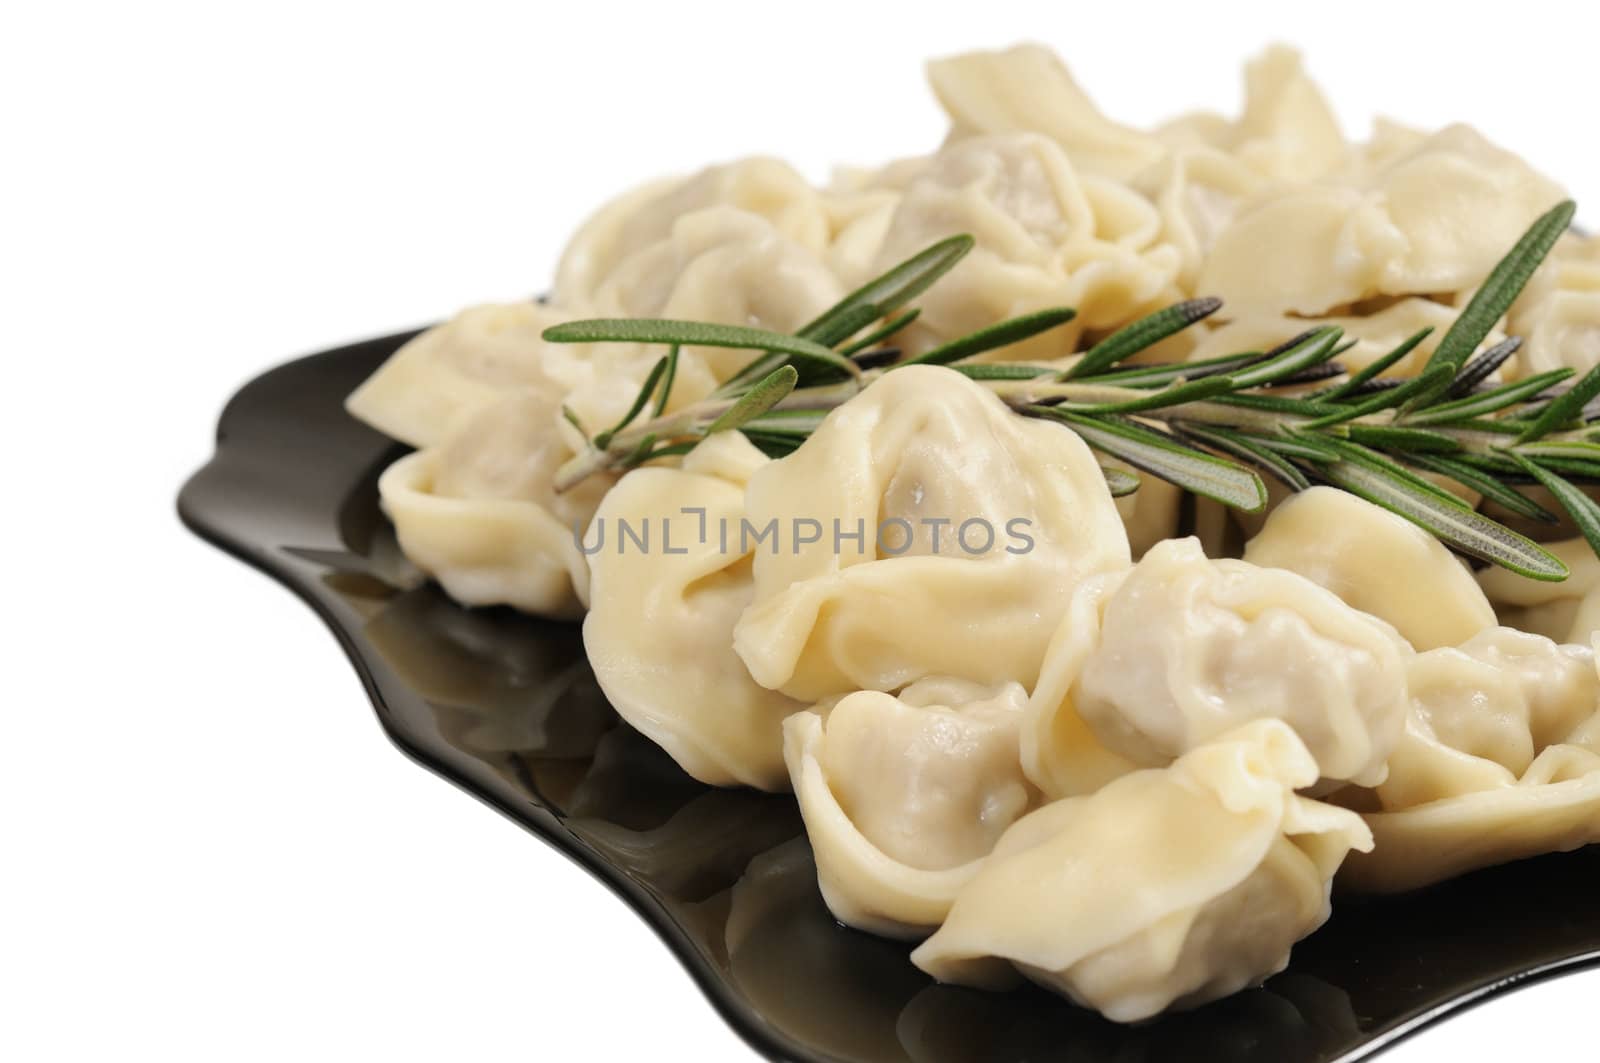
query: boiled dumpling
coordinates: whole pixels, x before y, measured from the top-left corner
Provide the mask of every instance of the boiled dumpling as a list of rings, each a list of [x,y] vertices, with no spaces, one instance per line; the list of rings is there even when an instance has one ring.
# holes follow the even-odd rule
[[[1064,65],[1049,48],[1036,44],[1023,44],[1005,50],[972,52],[929,62],[928,75],[934,91],[952,121],[952,138],[1023,132],[1041,133],[1061,147],[1080,170],[1126,181],[1162,158],[1165,151],[1157,139],[1113,122],[1100,113],[1073,80]]]
[[[1517,363],[1523,375],[1569,367],[1582,374],[1600,362],[1600,238],[1565,236],[1522,294],[1509,315],[1510,329],[1527,340],[1518,356]]]
[[[1329,590],[1352,607],[1390,623],[1417,650],[1456,645],[1497,624],[1494,613],[1470,571],[1434,537],[1403,518],[1344,491],[1318,486],[1293,496],[1274,510],[1259,533],[1247,543],[1242,559],[1256,565],[1293,571]]]
[[[853,289],[871,280],[900,199],[900,188],[876,185],[867,177],[858,185],[845,177],[825,197],[832,237],[824,254],[824,261],[846,287]]]
[[[1480,282],[1539,215],[1565,198],[1561,188],[1529,167],[1521,158],[1495,145],[1467,125],[1452,125],[1422,140],[1411,151],[1400,154],[1376,174],[1368,187],[1381,198],[1386,216],[1405,239],[1404,252],[1384,265],[1377,291],[1389,295],[1467,290]]]
[[[1126,570],[1105,573],[1085,580],[1073,593],[1067,609],[1048,646],[1040,676],[1031,695],[1021,731],[1020,750],[1023,769],[1032,783],[1049,799],[1071,797],[1094,792],[1107,783],[1142,766],[1104,747],[1074,705],[1074,686],[1090,653],[1099,645],[1104,606],[1127,578]]]
[[[1037,134],[1017,133],[959,140],[941,149],[907,180],[885,233],[873,272],[890,268],[936,241],[962,231],[975,237],[976,248],[917,301],[923,314],[905,335],[911,353],[1023,313],[1059,306],[1075,307],[1078,316],[1071,324],[995,354],[1007,358],[1051,358],[1071,351],[1077,329],[1114,326],[1174,298],[1179,258],[1176,249],[1156,243],[1161,223],[1155,208],[1142,197],[1116,184],[1082,178],[1055,143]]]
[[[618,268],[634,256],[668,239],[679,220],[710,208],[730,208],[767,222],[778,235],[818,253],[826,247],[831,232],[820,194],[785,162],[760,157],[712,166],[690,177],[654,182],[622,196],[600,210],[578,230],[566,248],[558,270],[554,298],[559,305],[587,305]]]
[[[1348,149],[1334,112],[1319,88],[1305,73],[1299,54],[1293,48],[1274,46],[1246,65],[1246,108],[1231,132],[1228,147],[1240,160],[1271,179],[1285,181],[1309,181],[1328,173],[1344,162]]]
[[[599,684],[621,717],[667,751],[692,776],[711,785],[743,784],[770,790],[786,789],[789,780],[783,759],[782,721],[804,706],[754,682],[732,649],[732,628],[752,596],[749,550],[740,536],[745,481],[767,460],[741,434],[720,432],[686,455],[681,469],[646,467],[629,472],[606,496],[583,540],[591,571],[589,614],[584,623],[584,645]]]
[[[1600,728],[1595,727],[1600,693],[1593,652],[1587,647],[1559,646],[1541,637],[1497,628],[1481,634],[1458,649],[1437,649],[1414,657],[1407,677],[1412,706],[1404,735],[1391,758],[1389,778],[1371,795],[1377,807],[1365,815],[1378,843],[1373,853],[1351,860],[1340,880],[1358,890],[1390,892],[1419,887],[1486,866],[1600,841]]]
[[[1540,544],[1568,566],[1568,579],[1556,582],[1532,580],[1498,567],[1487,568],[1478,574],[1478,582],[1496,609],[1502,623],[1565,643],[1587,644],[1593,634],[1600,631],[1600,580],[1600,560],[1584,538]]]
[[[1411,706],[1406,731],[1393,756],[1389,778],[1375,790],[1383,808],[1401,809],[1478,788],[1464,781],[1463,758],[1481,763],[1468,773],[1473,778],[1493,777],[1506,782],[1526,771],[1540,750],[1562,741],[1594,712],[1598,692],[1593,653],[1585,647],[1558,645],[1542,637],[1503,627],[1481,633],[1459,647],[1443,648],[1418,655],[1408,663],[1407,683]]]
[[[1095,793],[1048,805],[1013,824],[956,899],[943,926],[911,955],[914,963],[940,980],[994,987],[1004,985],[1010,968],[1119,1022],[1139,1021],[1170,1007],[1194,1006],[1258,982],[1286,966],[1291,946],[1326,921],[1330,878],[1349,850],[1371,846],[1367,832],[1356,814],[1295,795],[1318,777],[1318,766],[1291,729],[1280,721],[1262,720],[1196,749],[1168,768],[1137,771]]]
[[[684,216],[673,223],[662,238],[619,262],[592,294],[592,306],[602,316],[668,318],[757,327],[786,333],[796,331],[839,301],[845,291],[818,253],[784,236],[772,223],[757,215],[731,207],[714,207]],[[754,356],[748,351],[721,348],[687,347],[680,359],[673,395],[677,404],[697,399],[744,366]]]
[[[467,605],[508,605],[527,612],[555,618],[579,617],[587,599],[588,569],[576,539],[615,477],[601,474],[559,495],[553,488],[556,471],[572,455],[557,403],[534,390],[505,395],[467,417],[439,445],[403,457],[384,472],[377,483],[382,506],[394,524],[400,546],[411,563],[435,578],[453,599]]]
[[[1188,147],[1177,150],[1138,179],[1135,186],[1153,199],[1161,215],[1161,240],[1177,249],[1182,257],[1178,280],[1184,291],[1194,291],[1203,263],[1219,235],[1264,185],[1264,178],[1228,153],[1209,147]]]
[[[754,553],[755,597],[734,631],[737,651],[759,683],[807,701],[857,690],[895,690],[926,675],[945,674],[984,683],[1035,682],[1048,640],[1075,584],[1094,573],[1128,566],[1127,538],[1097,462],[1079,437],[1060,426],[1018,417],[995,394],[948,368],[915,366],[892,370],[832,413],[798,450],[752,476],[747,499],[749,523],[776,536]]]
[[[1404,252],[1404,238],[1361,190],[1340,185],[1318,184],[1302,186],[1259,200],[1237,214],[1236,219],[1218,235],[1197,277],[1197,290],[1223,298],[1228,316],[1290,313],[1310,317],[1369,297],[1376,292],[1383,264]]]
[[[1133,184],[1156,201],[1163,217],[1162,238],[1182,252],[1183,264],[1180,279],[1185,291],[1206,295],[1214,294],[1201,279],[1202,268],[1221,234],[1260,197],[1281,183],[1301,183],[1335,170],[1347,159],[1349,151],[1329,105],[1304,72],[1296,51],[1275,46],[1250,63],[1246,70],[1246,106],[1237,121],[1201,111],[1164,124],[1155,134],[1171,151],[1136,177]],[[1304,324],[1274,340],[1273,344],[1304,329]],[[1252,348],[1247,345],[1216,352],[1231,353]]]
[[[969,878],[1004,830],[1026,810],[1033,798],[1018,762],[1018,730],[1027,694],[1016,682],[992,688],[944,677],[915,682],[897,695],[867,691],[847,695],[824,712],[800,712],[785,722],[785,751],[791,779],[815,854],[822,895],[836,917],[849,925],[890,936],[920,937],[940,924],[959,886]]]
[[[1164,125],[1156,134],[1163,142],[1181,148],[1201,145],[1223,150],[1266,180],[1299,183],[1313,180],[1334,170],[1346,161],[1349,150],[1332,109],[1319,89],[1305,73],[1298,51],[1281,45],[1269,48],[1245,67],[1246,99],[1243,114],[1234,122],[1206,112],[1187,115]]]
[[[1323,314],[1338,307],[1375,297],[1461,292],[1476,285],[1541,213],[1561,200],[1561,189],[1465,126],[1452,126],[1423,140],[1374,171],[1357,177],[1292,187],[1260,199],[1219,235],[1198,280],[1200,289],[1225,299],[1231,314]]]
[[[1382,172],[1399,159],[1413,153],[1429,137],[1427,132],[1378,115],[1374,120],[1368,140],[1355,146],[1340,177],[1357,181],[1370,179],[1372,175]]]
[[[1282,718],[1295,728],[1327,779],[1377,782],[1406,717],[1403,658],[1410,651],[1390,626],[1348,606],[1328,591],[1294,573],[1233,560],[1208,560],[1193,538],[1163,542],[1147,553],[1103,607],[1100,644],[1087,655],[1072,688],[1072,702],[1097,737],[1112,751],[1144,765],[1162,764],[1252,719]]]
[[[546,343],[541,336],[546,328],[570,319],[572,314],[532,302],[474,307],[408,341],[345,401],[349,413],[392,438],[418,448],[440,443],[453,426],[475,411],[514,391],[531,391],[557,401],[571,389],[588,380],[592,373],[585,348]]]

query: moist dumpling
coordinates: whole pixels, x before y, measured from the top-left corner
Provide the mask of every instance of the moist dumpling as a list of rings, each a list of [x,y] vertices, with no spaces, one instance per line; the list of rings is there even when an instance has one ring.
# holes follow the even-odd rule
[[[1291,725],[1306,744],[1325,779],[1375,782],[1383,777],[1384,763],[1399,736],[1406,714],[1403,662],[1410,650],[1390,626],[1345,604],[1327,590],[1294,573],[1233,560],[1208,560],[1195,539],[1161,542],[1139,562],[1101,610],[1100,642],[1086,657],[1071,690],[1077,711],[1106,748],[1139,764],[1160,765],[1253,719],[1279,718]]]
[[[1294,791],[1315,781],[1318,768],[1298,738],[1282,721],[1261,720],[1189,753],[1168,768],[1142,770],[1120,778],[1092,795],[1058,801],[1024,817],[1009,829],[973,878],[960,890],[943,926],[911,955],[914,963],[940,980],[998,989],[1014,970],[1118,1022],[1139,1021],[1172,1006],[1192,1006],[1256,983],[1285,966],[1292,944],[1321,925],[1328,915],[1328,881],[1349,850],[1371,845],[1366,829],[1354,813],[1300,797]]]
[[[774,536],[754,550],[755,596],[733,632],[736,649],[758,683],[808,702],[858,690],[894,690],[929,675],[951,675],[986,684],[1035,683],[1048,641],[1075,585],[1087,576],[1129,565],[1127,538],[1097,461],[1079,437],[1061,426],[1019,417],[991,392],[948,368],[914,366],[892,370],[833,412],[797,451],[758,470],[748,486],[747,517],[757,531],[771,527]]]
[[[1469,570],[1434,537],[1403,518],[1342,490],[1319,486],[1294,495],[1274,510],[1259,533],[1247,543],[1242,560],[1256,565],[1293,571],[1329,590],[1352,607],[1389,623],[1417,650],[1457,645],[1496,625],[1493,609]]]
[[[732,627],[754,593],[748,550],[738,543],[737,525],[744,512],[744,481],[768,460],[737,432],[715,434],[685,457],[682,468],[644,467],[629,472],[605,498],[583,540],[591,572],[590,610],[584,624],[584,646],[601,688],[622,717],[669,753],[691,776],[711,785],[747,785],[768,790],[788,789],[788,773],[783,760],[783,719],[806,706],[756,684],[732,649]],[[639,545],[641,530],[649,545]]]
[[[1568,850],[1600,839],[1600,681],[1591,647],[1561,646],[1536,635],[1501,628],[1482,633],[1458,649],[1444,648],[1417,655],[1408,668],[1411,709],[1403,736],[1390,760],[1389,778],[1361,803],[1378,844],[1374,852],[1354,858],[1341,873],[1341,883],[1361,891],[1392,892],[1420,887],[1476,869],[1547,852]]]
[[[994,688],[938,676],[918,681],[896,695],[864,690],[790,718],[785,725],[786,753],[792,781],[816,857],[822,894],[834,916],[849,925],[896,937],[919,937],[938,926],[960,884],[968,879],[1002,834],[1034,801],[1019,764],[1016,742],[1027,693],[1015,682]]]

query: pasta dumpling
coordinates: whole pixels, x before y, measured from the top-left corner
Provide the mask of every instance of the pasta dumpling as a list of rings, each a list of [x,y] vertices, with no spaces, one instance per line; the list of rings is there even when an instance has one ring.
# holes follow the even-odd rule
[[[621,717],[667,751],[690,776],[712,785],[747,785],[772,791],[788,788],[781,728],[784,717],[806,706],[755,683],[731,648],[733,625],[752,597],[749,550],[740,543],[737,526],[744,513],[744,482],[767,461],[741,434],[730,432],[713,435],[685,457],[681,469],[646,467],[627,473],[603,500],[582,544],[591,569],[590,609],[584,624],[584,646],[600,686]]]
[[[951,233],[970,233],[976,248],[920,299],[921,317],[906,333],[906,348],[913,353],[1012,316],[1055,306],[1075,307],[1078,316],[1067,326],[1006,349],[1005,358],[1049,358],[1069,352],[1077,329],[1115,326],[1171,297],[1180,259],[1175,249],[1156,243],[1160,217],[1146,199],[1113,183],[1082,179],[1057,144],[1037,134],[1014,133],[957,140],[929,158],[906,182],[885,232],[873,273],[884,271]]]
[[[785,750],[790,776],[815,854],[822,895],[840,921],[872,932],[899,937],[919,937],[940,924],[957,889],[974,873],[1003,831],[1029,807],[1032,794],[1018,764],[1017,741],[1026,693],[1016,682],[990,687],[944,678],[925,678],[894,694],[866,691],[847,695],[825,710],[799,713],[785,721]]]
[[[763,217],[730,207],[714,207],[678,218],[662,238],[619,263],[592,295],[594,311],[602,316],[659,317],[750,326],[782,332],[796,331],[841,299],[844,289],[817,253],[788,238]],[[753,355],[747,351],[708,347],[686,347],[681,354],[673,394],[676,405],[696,400],[743,367]]]
[[[1231,155],[1211,147],[1188,147],[1173,151],[1168,158],[1143,174],[1133,185],[1155,201],[1161,220],[1161,240],[1175,248],[1180,254],[1178,281],[1184,291],[1195,291],[1202,265],[1220,234],[1265,185],[1262,176]]]
[[[709,167],[690,177],[654,182],[625,194],[601,209],[577,231],[567,246],[558,268],[554,296],[559,305],[587,305],[624,262],[667,239],[681,219],[711,208],[729,208],[765,221],[782,237],[818,253],[827,246],[831,229],[821,195],[787,164],[779,160],[759,157]]]
[[[1139,1021],[1167,1008],[1198,1005],[1260,981],[1286,966],[1291,946],[1327,920],[1330,878],[1349,850],[1370,848],[1370,835],[1356,814],[1294,794],[1317,778],[1318,766],[1291,729],[1280,721],[1262,719],[1190,752],[1168,768],[1142,770],[1120,778],[1092,795],[1052,802],[1011,826],[957,897],[942,927],[912,953],[913,962],[939,980],[1000,988],[1015,971],[1119,1022]]]
[[[567,391],[590,379],[585,349],[544,342],[543,330],[570,319],[573,315],[541,304],[531,302],[474,307],[408,341],[345,401],[351,415],[392,438],[418,448],[438,444],[462,419],[513,391],[529,390],[558,401]]]
[[[1040,677],[1031,694],[1021,732],[1020,751],[1023,770],[1031,781],[1047,798],[1056,799],[1091,793],[1113,780],[1142,766],[1106,748],[1086,723],[1074,704],[1074,687],[1087,657],[1099,644],[1104,606],[1127,578],[1127,571],[1116,571],[1089,578],[1077,588],[1047,648]]]
[[[1471,572],[1434,537],[1403,518],[1344,491],[1318,485],[1289,498],[1270,514],[1259,533],[1246,544],[1242,560],[1259,566],[1292,571],[1333,592],[1348,605],[1389,623],[1418,651],[1456,645],[1497,624],[1494,612]]]
[[[1222,150],[1264,178],[1282,182],[1312,181],[1342,166],[1349,150],[1332,109],[1320,90],[1305,72],[1298,51],[1275,45],[1249,63],[1245,72],[1246,99],[1243,114],[1234,122],[1203,112],[1178,119],[1157,130],[1157,136],[1167,143],[1183,147],[1203,145]]]
[[[1050,49],[1037,44],[1025,44],[998,51],[976,51],[929,62],[927,70],[932,89],[952,121],[952,139],[1019,132],[1041,133],[1060,146],[1080,169],[1120,180],[1129,179],[1164,156],[1164,149],[1157,139],[1106,119],[1074,82],[1064,65]]]
[[[1558,642],[1586,645],[1600,627],[1600,560],[1583,537],[1540,544],[1567,566],[1570,575],[1560,582],[1534,580],[1497,567],[1485,568],[1476,578],[1495,608],[1502,624],[1545,636]]]
[[[1196,281],[1199,290],[1222,298],[1229,316],[1285,314],[1316,316],[1376,294],[1383,263],[1404,252],[1404,237],[1359,189],[1327,183],[1303,186],[1255,201],[1218,235]]]
[[[1371,172],[1289,188],[1258,200],[1218,236],[1198,282],[1202,290],[1223,297],[1234,313],[1319,315],[1373,297],[1462,292],[1476,285],[1539,214],[1562,199],[1561,190],[1511,154],[1496,147],[1466,126],[1452,126],[1424,139]]]
[[[735,648],[759,683],[805,701],[857,690],[894,690],[927,675],[951,675],[983,683],[1035,682],[1047,642],[1073,586],[1088,575],[1129,565],[1128,543],[1099,466],[1079,437],[1057,425],[1017,417],[995,394],[954,371],[929,365],[894,369],[833,411],[797,451],[758,470],[747,493],[748,520],[777,538],[755,552],[755,598],[734,629]]]
[[[1407,671],[1412,706],[1404,734],[1391,759],[1389,777],[1371,795],[1377,806],[1364,815],[1378,844],[1372,853],[1351,860],[1340,880],[1358,891],[1392,892],[1416,888],[1478,868],[1600,840],[1600,731],[1596,724],[1600,685],[1591,648],[1557,645],[1542,637],[1502,628],[1480,634],[1461,647],[1439,649],[1416,655]]]
[[[1564,198],[1562,189],[1527,165],[1521,158],[1495,145],[1469,126],[1456,124],[1428,136],[1378,170],[1368,184],[1372,193],[1381,197],[1385,214],[1405,239],[1403,253],[1384,264],[1377,288],[1383,295],[1462,291],[1477,285],[1537,216]]]
[[[1297,574],[1229,559],[1207,560],[1195,538],[1162,542],[1145,555],[1103,607],[1100,642],[1086,657],[1072,687],[1072,702],[1097,737],[1111,750],[1142,765],[1160,765],[1250,720],[1281,717],[1297,731],[1326,779],[1374,782],[1382,779],[1385,762],[1403,726],[1406,712],[1403,661],[1408,648],[1389,625],[1351,608],[1328,591]]]
[[[1572,368],[1580,374],[1600,363],[1600,238],[1568,236],[1559,243],[1549,259],[1539,270],[1509,314],[1510,330],[1526,339],[1525,347],[1519,351],[1518,365],[1524,376],[1559,368]]]
[[[467,605],[509,605],[530,613],[560,619],[579,617],[587,600],[588,567],[576,541],[576,532],[586,524],[615,478],[601,474],[562,494],[554,490],[555,473],[571,455],[557,402],[537,391],[512,392],[475,411],[437,445],[399,459],[379,477],[378,494],[406,558],[437,581],[453,599]]]

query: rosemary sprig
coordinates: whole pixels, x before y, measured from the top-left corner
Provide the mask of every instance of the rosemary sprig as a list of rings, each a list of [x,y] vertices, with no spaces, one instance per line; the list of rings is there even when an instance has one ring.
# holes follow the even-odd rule
[[[1258,510],[1267,502],[1261,472],[1298,491],[1318,482],[1347,490],[1404,516],[1462,553],[1541,580],[1563,580],[1567,569],[1548,550],[1477,511],[1428,476],[1453,482],[1525,518],[1550,522],[1556,515],[1522,492],[1529,484],[1545,486],[1600,555],[1600,507],[1580,485],[1600,482],[1600,367],[1571,384],[1571,370],[1558,370],[1499,385],[1490,381],[1519,345],[1515,338],[1479,349],[1573,217],[1570,201],[1543,214],[1494,269],[1414,378],[1382,378],[1429,337],[1425,328],[1354,374],[1335,360],[1351,343],[1336,327],[1314,327],[1270,351],[1232,354],[1193,363],[1125,363],[1221,309],[1219,299],[1196,299],[1165,308],[1112,333],[1063,366],[967,360],[1048,331],[1072,319],[1070,307],[1036,311],[957,338],[907,361],[885,343],[918,315],[905,305],[951,269],[974,246],[970,236],[944,239],[865,285],[793,335],[748,328],[662,320],[595,320],[561,324],[544,333],[551,342],[627,342],[669,345],[622,421],[598,435],[557,474],[558,490],[603,470],[617,471],[683,453],[710,434],[737,429],[770,455],[784,455],[802,444],[829,413],[884,373],[909,364],[946,365],[991,391],[1020,415],[1046,420],[1076,433],[1093,449],[1138,470],[1241,509]],[[750,348],[757,355],[711,396],[665,414],[682,346]],[[1137,477],[1121,468],[1103,467],[1109,490],[1118,495],[1137,489]],[[1326,380],[1330,383],[1310,392],[1282,393]]]
[[[936,347],[919,356],[900,364],[904,365],[917,364],[946,365],[964,360],[988,351],[1017,343],[1071,321],[1077,315],[1073,308],[1053,308],[1007,320]]]

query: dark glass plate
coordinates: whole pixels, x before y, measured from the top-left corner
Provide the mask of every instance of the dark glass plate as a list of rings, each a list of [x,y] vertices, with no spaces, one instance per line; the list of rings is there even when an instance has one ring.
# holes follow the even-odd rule
[[[1405,898],[1339,903],[1329,924],[1295,949],[1292,966],[1257,990],[1137,1027],[1119,1027],[1034,989],[1001,996],[935,985],[908,963],[906,947],[836,925],[820,901],[808,846],[789,798],[702,787],[616,716],[594,685],[575,626],[543,622],[502,610],[465,610],[430,586],[400,591],[387,576],[400,569],[392,534],[376,503],[375,477],[399,450],[343,413],[342,398],[411,334],[376,339],[312,356],[268,372],[242,389],[221,415],[216,456],[183,488],[178,511],[191,530],[294,590],[328,623],[360,675],[386,731],[404,752],[555,845],[623,897],[658,932],[727,1021],[760,1052],[777,1059],[927,1063],[1067,1059],[1080,1063],[1161,1060],[1319,1063],[1362,1059],[1431,1021],[1510,987],[1600,961],[1600,848],[1541,858],[1476,874]]]

